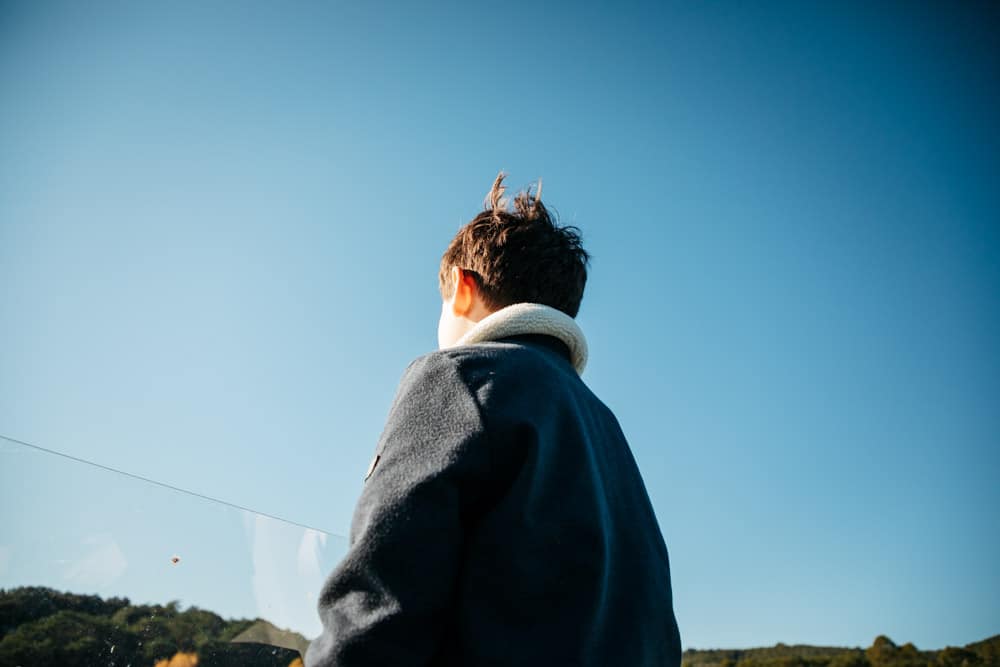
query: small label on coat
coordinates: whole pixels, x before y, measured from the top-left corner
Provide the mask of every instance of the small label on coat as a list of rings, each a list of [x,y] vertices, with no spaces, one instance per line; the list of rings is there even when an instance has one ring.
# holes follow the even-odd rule
[[[366,481],[370,478],[374,471],[380,459],[380,455],[376,455],[371,462],[364,478],[364,481]]]

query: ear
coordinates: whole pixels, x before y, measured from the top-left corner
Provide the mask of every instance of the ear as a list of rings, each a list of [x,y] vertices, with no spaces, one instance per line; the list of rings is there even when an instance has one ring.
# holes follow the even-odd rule
[[[451,279],[455,287],[454,293],[451,302],[451,307],[453,314],[457,317],[466,317],[472,310],[475,303],[478,292],[477,284],[470,273],[454,265],[451,269]]]

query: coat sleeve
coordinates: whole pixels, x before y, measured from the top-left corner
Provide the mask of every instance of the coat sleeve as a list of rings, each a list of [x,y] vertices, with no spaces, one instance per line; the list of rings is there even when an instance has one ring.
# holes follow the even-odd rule
[[[354,512],[348,553],[324,584],[318,606],[324,632],[310,646],[305,661],[307,667],[349,667],[357,665],[424,665],[434,656],[449,621],[464,531],[474,507],[480,502],[490,462],[480,408],[472,392],[463,381],[454,360],[439,352],[415,359],[404,374],[377,447],[376,458]]]

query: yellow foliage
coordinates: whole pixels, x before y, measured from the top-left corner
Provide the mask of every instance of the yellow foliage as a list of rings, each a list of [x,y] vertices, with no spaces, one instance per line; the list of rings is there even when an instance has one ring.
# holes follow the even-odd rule
[[[198,663],[198,657],[196,653],[191,653],[177,652],[170,660],[163,659],[156,662],[153,667],[197,667]]]
[[[198,663],[198,657],[196,653],[190,653],[178,652],[170,660],[163,659],[156,661],[153,667],[197,667]],[[303,661],[301,657],[296,657],[287,667],[304,667]]]
[[[197,667],[198,663],[198,657],[196,653],[190,653],[178,652],[170,660],[163,659],[156,661],[153,667]],[[287,667],[304,667],[303,661],[301,657],[296,657]]]

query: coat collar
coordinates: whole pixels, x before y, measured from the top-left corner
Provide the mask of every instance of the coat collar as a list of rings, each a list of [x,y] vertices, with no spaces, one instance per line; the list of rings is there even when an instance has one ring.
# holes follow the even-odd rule
[[[543,334],[552,336],[564,343],[569,350],[571,362],[578,374],[582,374],[587,362],[588,354],[588,345],[582,330],[573,318],[558,309],[543,304],[524,302],[510,305],[495,311],[478,322],[457,341],[455,345],[464,345],[528,334]]]

